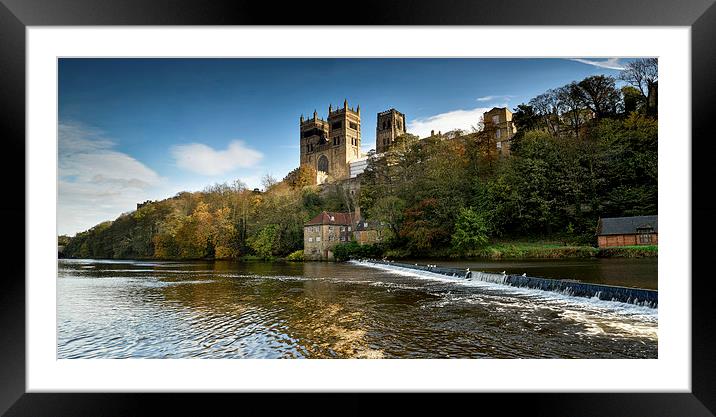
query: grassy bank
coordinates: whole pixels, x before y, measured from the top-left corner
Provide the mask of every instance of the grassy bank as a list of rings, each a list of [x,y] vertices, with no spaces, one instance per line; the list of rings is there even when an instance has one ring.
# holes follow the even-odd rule
[[[503,241],[499,242],[493,242],[481,249],[464,252],[456,252],[449,249],[434,251],[430,253],[417,255],[403,250],[395,249],[386,251],[385,256],[391,259],[409,258],[417,256],[440,259],[488,259],[492,260],[541,259],[577,259],[600,258],[629,258],[656,257],[658,253],[658,246],[631,246],[602,249],[587,245],[566,244],[558,242],[539,241],[535,242],[523,241]]]
[[[482,249],[469,252],[460,257],[495,259],[554,259],[577,258],[590,258],[598,255],[599,249],[589,246],[567,245],[556,243],[530,242],[501,242],[491,244]]]
[[[627,246],[621,247],[603,248],[599,250],[598,256],[607,258],[609,257],[630,258],[653,257],[658,257],[658,246],[654,245],[650,245],[648,246]]]

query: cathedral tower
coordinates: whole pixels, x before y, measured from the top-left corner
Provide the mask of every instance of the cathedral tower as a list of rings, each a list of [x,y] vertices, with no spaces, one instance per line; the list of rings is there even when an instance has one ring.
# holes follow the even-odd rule
[[[312,165],[318,172],[318,183],[322,182],[327,178],[338,180],[350,178],[349,163],[361,157],[360,146],[361,137],[360,128],[360,105],[355,110],[349,107],[346,99],[342,108],[333,109],[332,104],[328,109],[328,120],[319,119],[315,111],[312,119],[304,120],[302,115],[300,121],[300,127],[301,165]]]
[[[387,151],[396,138],[406,133],[405,119],[405,115],[392,108],[377,114],[376,143],[376,153],[381,153]]]

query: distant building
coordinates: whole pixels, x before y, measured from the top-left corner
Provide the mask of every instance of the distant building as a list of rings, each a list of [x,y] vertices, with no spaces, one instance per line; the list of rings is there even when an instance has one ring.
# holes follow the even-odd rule
[[[393,108],[390,109],[377,114],[376,140],[376,153],[382,153],[388,150],[397,137],[406,134],[406,126],[405,115]]]
[[[363,219],[357,222],[353,235],[356,242],[362,245],[367,244],[373,244],[381,242],[383,238],[383,230],[386,228],[380,223]]]
[[[350,242],[354,226],[354,214],[347,212],[329,212],[323,211],[304,225],[304,258],[308,260],[334,260],[333,250],[337,244]]]
[[[498,153],[504,156],[509,156],[510,152],[511,140],[517,131],[516,127],[512,119],[512,112],[508,109],[504,107],[500,108],[496,107],[483,114],[484,131],[494,136]]]
[[[644,216],[605,218],[599,219],[597,229],[598,244],[599,248],[610,247],[641,245],[658,245],[658,215]]]
[[[350,178],[355,178],[359,175],[363,173],[367,167],[368,163],[368,156],[364,156],[360,158],[355,160],[354,160],[349,163]]]

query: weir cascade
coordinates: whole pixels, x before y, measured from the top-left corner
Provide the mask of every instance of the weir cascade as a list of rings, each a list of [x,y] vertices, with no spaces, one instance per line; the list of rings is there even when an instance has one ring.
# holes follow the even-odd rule
[[[601,300],[623,302],[653,308],[658,308],[658,291],[654,290],[597,284],[586,283],[573,280],[552,279],[510,274],[493,273],[477,271],[471,271],[467,268],[461,268],[440,267],[436,265],[424,265],[400,263],[390,261],[370,259],[363,259],[358,262],[382,265],[429,272],[462,279],[480,281],[516,287],[536,289],[554,292],[576,297],[597,298]]]

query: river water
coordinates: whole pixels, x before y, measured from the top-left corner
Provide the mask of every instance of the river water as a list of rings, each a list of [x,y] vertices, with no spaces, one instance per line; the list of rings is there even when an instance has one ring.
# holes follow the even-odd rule
[[[57,288],[58,358],[657,358],[658,309],[482,282],[470,282],[424,272],[357,263],[171,262],[134,261],[59,260]],[[483,265],[483,269],[556,278],[568,278],[601,283],[656,288],[656,260],[609,260],[583,261],[518,262]]]

